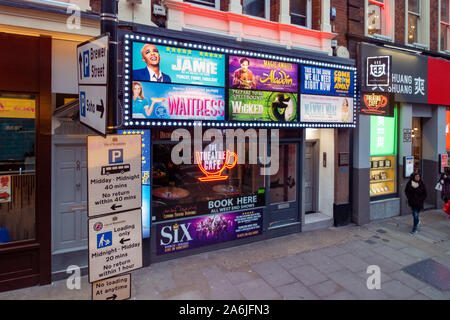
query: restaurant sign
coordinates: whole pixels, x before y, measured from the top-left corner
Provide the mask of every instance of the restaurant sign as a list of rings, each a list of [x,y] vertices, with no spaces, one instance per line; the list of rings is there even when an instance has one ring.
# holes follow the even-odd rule
[[[395,94],[395,101],[419,103],[428,103],[428,59],[424,56],[405,53],[397,50],[393,50],[366,43],[360,43],[360,50],[361,64],[363,72],[361,72],[362,80],[362,92],[392,93]]]
[[[363,114],[385,116],[390,117],[394,117],[394,99],[393,94],[385,93],[364,93],[362,96],[362,105],[360,111]]]
[[[175,222],[159,224],[157,228],[157,255],[160,255],[177,252],[204,246],[222,243],[234,240],[256,236],[262,234],[263,224],[263,209],[248,210],[236,212],[216,214],[193,218]]]

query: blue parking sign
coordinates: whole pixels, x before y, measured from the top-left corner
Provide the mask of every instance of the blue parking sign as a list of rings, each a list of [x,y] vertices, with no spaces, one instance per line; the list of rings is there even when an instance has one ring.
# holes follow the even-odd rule
[[[123,163],[123,149],[110,149],[109,151],[108,149],[109,159],[109,164]]]

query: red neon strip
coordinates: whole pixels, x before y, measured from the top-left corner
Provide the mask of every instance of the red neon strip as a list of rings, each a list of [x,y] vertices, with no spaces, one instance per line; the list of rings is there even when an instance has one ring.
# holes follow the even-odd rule
[[[377,5],[383,8],[384,8],[384,3],[379,2],[375,0],[368,0],[369,2],[375,5]]]
[[[450,24],[449,23],[441,22],[443,21],[439,22],[448,28],[450,28]]]

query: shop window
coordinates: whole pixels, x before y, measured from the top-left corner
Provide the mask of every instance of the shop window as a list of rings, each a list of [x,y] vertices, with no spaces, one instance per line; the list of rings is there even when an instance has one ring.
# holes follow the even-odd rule
[[[440,3],[440,50],[443,51],[450,53],[450,0],[441,0]]]
[[[290,10],[291,24],[302,26],[306,27],[311,28],[311,0],[290,0]]]
[[[243,0],[243,14],[263,18],[268,20],[270,16],[270,0]]]
[[[392,0],[366,0],[366,35],[391,41],[393,38],[393,29],[394,21],[393,23],[394,11],[395,7]]]
[[[220,9],[220,0],[185,0],[185,2],[201,5],[217,9]]]
[[[31,239],[35,238],[35,115],[36,101],[33,95],[20,95],[0,94],[0,244],[15,241]]]
[[[159,221],[173,218],[207,214],[216,212],[239,211],[238,207],[250,205],[263,206],[265,201],[265,176],[261,174],[262,164],[249,164],[249,158],[252,152],[247,142],[244,148],[240,148],[237,143],[234,150],[226,150],[223,158],[217,150],[209,150],[207,145],[203,145],[204,151],[202,155],[192,154],[190,164],[175,164],[172,160],[172,153],[176,145],[169,143],[160,143],[154,142],[152,154],[158,156],[153,159],[152,176],[152,221]],[[240,164],[242,156],[246,157],[245,164]],[[194,164],[194,157],[200,161]],[[255,199],[259,199],[257,204],[253,203]],[[239,160],[233,166],[234,160]],[[220,173],[216,173],[226,166]],[[238,156],[234,158],[233,152]],[[237,197],[241,198],[238,202]]]

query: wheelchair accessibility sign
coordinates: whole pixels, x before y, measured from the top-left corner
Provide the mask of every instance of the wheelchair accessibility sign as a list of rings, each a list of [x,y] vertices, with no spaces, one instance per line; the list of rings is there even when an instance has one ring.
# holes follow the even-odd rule
[[[119,212],[135,209],[141,207],[141,185],[142,181],[141,162],[142,164],[141,155],[142,151],[141,144],[141,135],[107,135],[106,138],[99,136],[87,136],[88,198],[88,217],[98,216],[103,214]]]

